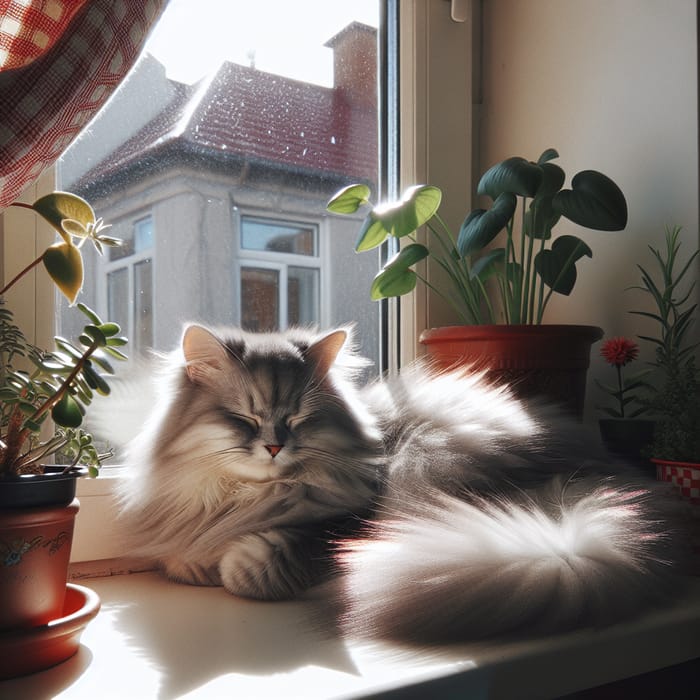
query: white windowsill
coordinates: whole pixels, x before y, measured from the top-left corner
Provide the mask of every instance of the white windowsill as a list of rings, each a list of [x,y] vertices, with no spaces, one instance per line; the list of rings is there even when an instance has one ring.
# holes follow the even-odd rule
[[[623,625],[515,644],[501,645],[477,645],[408,652],[395,645],[351,643],[319,630],[311,603],[262,603],[236,599],[219,588],[201,588],[169,583],[153,572],[80,581],[99,593],[103,605],[99,614],[85,629],[78,654],[59,666],[24,678],[0,682],[0,698],[120,698],[169,700],[173,698],[292,698],[409,697],[442,697],[515,698],[558,696],[700,657],[700,581],[690,600]]]

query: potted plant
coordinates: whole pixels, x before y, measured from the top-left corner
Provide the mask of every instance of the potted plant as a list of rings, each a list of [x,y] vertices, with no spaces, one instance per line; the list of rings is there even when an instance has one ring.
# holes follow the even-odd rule
[[[639,264],[643,284],[637,287],[653,299],[655,311],[637,311],[631,312],[651,319],[660,327],[658,336],[643,335],[639,337],[653,344],[655,351],[654,365],[659,376],[657,389],[648,404],[656,418],[653,439],[649,453],[657,469],[657,478],[672,482],[680,488],[684,496],[700,504],[700,373],[697,367],[695,353],[699,343],[689,342],[689,332],[695,320],[697,304],[690,302],[696,282],[687,284],[687,275],[700,254],[700,250],[695,250],[680,268],[678,260],[680,227],[670,227],[665,230],[665,251],[649,247],[657,267],[657,275],[652,274]]]
[[[602,344],[600,352],[607,362],[615,368],[616,383],[612,384],[604,384],[596,379],[597,386],[613,399],[613,405],[597,406],[609,417],[599,419],[599,426],[602,440],[610,451],[633,460],[646,461],[643,456],[653,437],[654,421],[648,418],[641,418],[649,412],[648,399],[638,394],[638,390],[649,390],[653,388],[647,379],[653,370],[648,367],[626,377],[623,368],[636,360],[639,354],[639,347],[636,342],[624,337],[614,337],[608,339]]]
[[[0,289],[0,513],[0,633],[41,626],[62,616],[73,527],[79,505],[75,497],[77,477],[97,470],[104,455],[99,454],[90,434],[82,429],[83,416],[95,393],[108,394],[110,389],[103,375],[112,373],[111,359],[125,359],[120,347],[126,343],[117,324],[103,321],[85,305],[77,305],[88,321],[76,342],[56,336],[54,351],[44,351],[27,340],[3,297],[32,269],[42,264],[60,291],[74,304],[83,282],[82,245],[89,239],[101,254],[104,245],[119,245],[119,241],[103,234],[104,227],[88,203],[71,193],[53,192],[30,205],[16,202],[13,206],[27,207],[44,218],[58,233],[61,238]],[[58,454],[64,466],[47,464]]]
[[[564,171],[552,161],[559,156],[555,149],[546,149],[536,162],[513,156],[489,168],[479,181],[477,193],[492,199],[491,209],[477,209],[468,214],[456,235],[439,215],[441,190],[428,184],[409,188],[398,203],[371,206],[358,235],[357,252],[374,249],[390,237],[411,241],[386,263],[372,283],[370,294],[374,300],[407,294],[421,281],[448,303],[465,325],[424,331],[420,339],[440,366],[449,366],[461,360],[483,366],[509,382],[522,394],[542,393],[566,405],[580,416],[591,344],[602,337],[602,330],[593,326],[543,325],[544,314],[553,293],[570,295],[577,278],[576,262],[593,254],[587,243],[573,235],[553,236],[553,229],[562,216],[589,229],[613,231],[626,227],[627,205],[622,191],[610,178],[592,169],[579,172],[571,181],[571,189],[562,189],[566,178]],[[369,203],[370,189],[358,183],[342,189],[329,201],[328,210],[338,214],[351,214]],[[436,287],[415,265],[428,257],[445,272],[447,287]],[[426,245],[416,240],[416,230],[425,224],[428,230]]]

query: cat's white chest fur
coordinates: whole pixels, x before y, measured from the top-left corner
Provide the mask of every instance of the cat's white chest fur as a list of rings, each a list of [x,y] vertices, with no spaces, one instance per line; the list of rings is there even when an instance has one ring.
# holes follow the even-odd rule
[[[279,478],[285,470],[285,456],[281,454],[274,459],[262,445],[256,445],[250,450],[235,447],[232,443],[230,430],[216,422],[207,422],[194,425],[178,442],[183,450],[173,450],[180,453],[179,460],[187,460],[186,469],[178,470],[180,481],[178,487],[178,492],[188,494],[188,498],[195,497],[206,505],[211,506],[231,497],[232,493],[239,490],[242,482],[264,482]]]

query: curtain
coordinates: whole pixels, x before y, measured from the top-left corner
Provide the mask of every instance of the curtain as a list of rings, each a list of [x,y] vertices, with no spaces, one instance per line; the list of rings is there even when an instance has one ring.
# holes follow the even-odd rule
[[[56,160],[100,108],[118,85],[135,61],[151,27],[166,5],[168,0],[0,0],[0,210],[14,201],[24,188],[39,177],[42,171]]]

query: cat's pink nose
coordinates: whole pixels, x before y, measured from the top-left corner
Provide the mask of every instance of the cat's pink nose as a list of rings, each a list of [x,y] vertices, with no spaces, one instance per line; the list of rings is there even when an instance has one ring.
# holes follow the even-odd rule
[[[277,456],[277,455],[281,450],[283,446],[281,445],[265,445],[265,447],[273,458]]]

